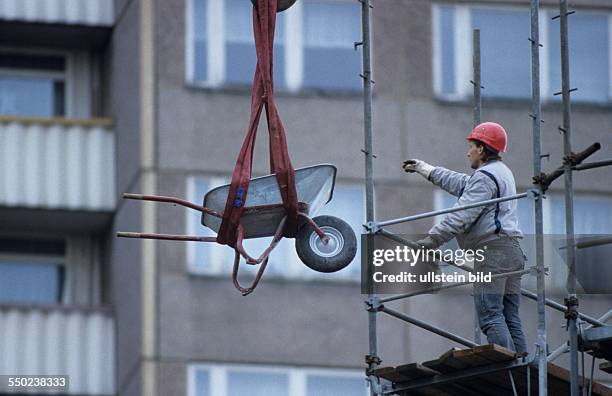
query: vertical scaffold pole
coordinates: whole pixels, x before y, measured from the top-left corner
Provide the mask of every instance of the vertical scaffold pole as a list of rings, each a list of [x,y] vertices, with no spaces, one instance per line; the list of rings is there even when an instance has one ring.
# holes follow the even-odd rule
[[[543,216],[542,189],[540,185],[539,194],[534,203],[536,250],[537,282],[537,306],[538,326],[536,343],[538,363],[538,380],[539,396],[547,396],[547,344],[545,314],[545,285],[543,235]],[[534,176],[539,176],[541,172],[541,109],[540,86],[540,54],[539,31],[539,0],[531,0],[531,35],[530,39],[531,45],[532,101],[533,157]]]
[[[564,152],[565,212],[566,230],[566,263],[568,268],[567,287],[568,295],[565,302],[567,307],[566,315],[567,319],[570,345],[571,396],[579,396],[578,371],[577,330],[577,314],[578,300],[576,295],[575,272],[575,253],[573,207],[573,188],[571,156],[572,152],[571,141],[571,122],[570,83],[568,29],[568,9],[566,0],[560,0],[560,24],[561,60],[563,111],[563,126],[559,129],[563,132]]]
[[[481,93],[481,65],[480,42],[480,29],[473,29],[473,76],[472,80],[473,88],[473,127],[475,127],[481,123],[481,110],[482,106]],[[481,333],[477,313],[474,311],[474,343],[481,344]]]
[[[473,78],[472,82],[473,86],[473,127],[477,126],[481,121],[481,110],[482,106],[481,93],[481,64],[480,41],[480,29],[473,29]]]
[[[370,224],[375,220],[374,203],[373,164],[372,119],[372,83],[370,33],[370,16],[371,0],[358,0],[361,2],[362,26],[362,67],[364,114],[365,189],[366,195],[366,222]],[[368,319],[369,355],[367,364],[370,371],[374,369],[378,366],[379,360],[377,353],[377,312],[374,310],[368,310]],[[370,253],[372,248],[372,238],[366,238],[366,257],[370,257]],[[368,295],[369,301],[373,301],[376,297],[373,290],[370,290]],[[376,395],[377,394],[374,388],[374,383],[370,383],[370,395]],[[369,229],[368,234],[373,233],[373,230]],[[370,375],[371,381],[375,380]]]

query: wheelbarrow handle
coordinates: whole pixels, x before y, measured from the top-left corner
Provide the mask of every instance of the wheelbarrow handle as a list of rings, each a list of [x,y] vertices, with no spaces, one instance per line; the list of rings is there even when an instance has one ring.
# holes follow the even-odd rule
[[[117,232],[117,237],[130,238],[150,239],[165,240],[183,241],[206,242],[216,242],[216,237],[207,237],[188,235],[159,234],[151,233],[124,232]]]
[[[215,211],[204,206],[198,205],[188,201],[180,198],[174,197],[151,195],[147,195],[131,193],[124,193],[123,196],[124,199],[142,200],[146,201],[163,202],[176,204],[220,218],[223,216]]]
[[[142,200],[144,199],[144,195],[140,194],[130,193],[124,193],[123,196],[124,199],[131,199],[138,200]]]

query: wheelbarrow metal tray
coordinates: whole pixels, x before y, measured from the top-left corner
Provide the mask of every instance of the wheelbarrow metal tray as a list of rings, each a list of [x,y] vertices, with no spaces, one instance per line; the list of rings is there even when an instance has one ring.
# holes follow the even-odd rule
[[[285,214],[279,189],[275,175],[273,174],[251,179],[245,204],[245,210],[240,221],[244,228],[244,238],[252,238],[273,236],[280,222]],[[337,170],[335,166],[330,164],[320,164],[295,170],[296,187],[300,211],[312,217],[327,203],[331,200],[335,183],[335,178]],[[203,205],[219,213],[223,213],[231,185],[227,184],[211,190],[205,195]],[[216,232],[218,232],[222,219],[203,213],[202,218],[202,224]]]

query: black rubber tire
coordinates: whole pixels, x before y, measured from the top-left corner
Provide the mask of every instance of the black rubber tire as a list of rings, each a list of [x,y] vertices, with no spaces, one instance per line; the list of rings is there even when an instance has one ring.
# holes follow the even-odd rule
[[[320,255],[311,248],[310,239],[313,234],[318,238],[313,228],[307,222],[300,228],[296,236],[295,241],[296,252],[303,263],[310,268],[318,272],[329,273],[338,271],[344,268],[351,263],[355,256],[357,249],[357,242],[355,234],[349,224],[339,218],[331,216],[319,216],[312,219],[320,227],[328,227],[337,231],[343,237],[343,246],[340,251],[330,257],[325,257]]]
[[[293,5],[296,1],[297,0],[278,0],[277,3],[277,12],[281,12],[287,9]],[[255,6],[255,1],[257,0],[251,0],[251,1]]]

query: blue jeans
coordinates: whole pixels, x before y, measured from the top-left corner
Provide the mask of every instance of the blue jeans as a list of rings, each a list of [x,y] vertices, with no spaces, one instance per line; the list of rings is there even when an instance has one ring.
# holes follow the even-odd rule
[[[491,283],[474,283],[474,300],[480,328],[487,337],[488,342],[496,344],[517,352],[527,352],[527,347],[519,315],[521,280],[521,276],[512,276],[508,277],[492,279]],[[484,260],[480,262],[475,261],[474,269],[479,272],[496,274],[524,269],[525,257],[518,241],[512,238],[504,237],[481,245],[475,249],[483,249],[485,245]]]

